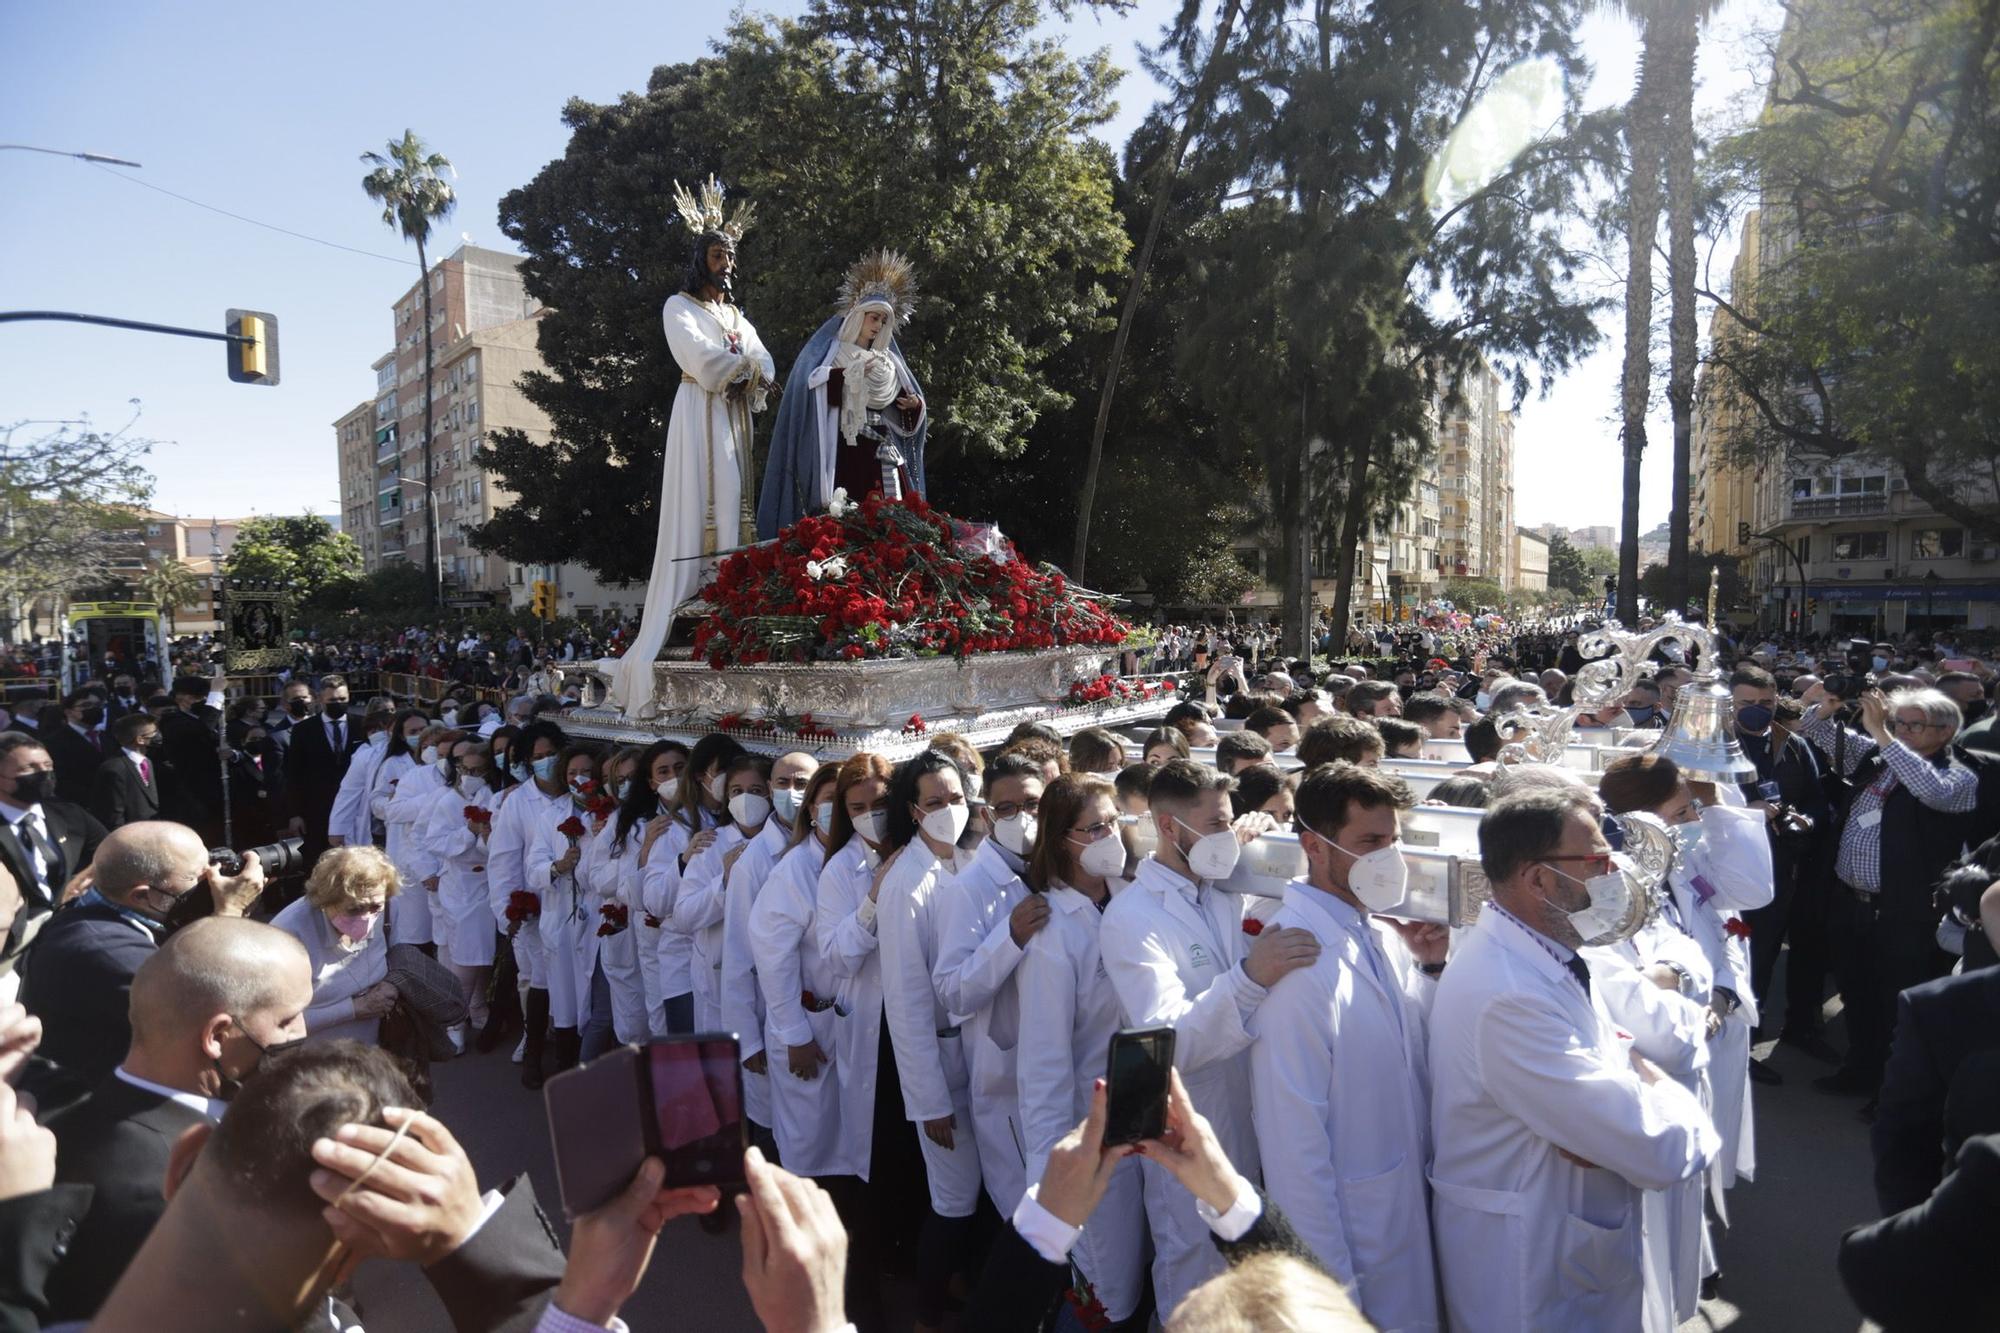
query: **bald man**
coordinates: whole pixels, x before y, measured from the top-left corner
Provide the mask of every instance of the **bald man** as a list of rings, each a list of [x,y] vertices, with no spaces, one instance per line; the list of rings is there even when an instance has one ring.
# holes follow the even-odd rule
[[[132,1037],[128,1016],[132,978],[168,934],[167,919],[183,897],[205,886],[217,917],[243,917],[262,892],[265,874],[252,854],[236,877],[223,876],[209,862],[206,848],[191,828],[167,821],[138,821],[107,834],[93,861],[93,887],[56,912],[41,932],[27,960],[22,1002],[44,1022],[42,1054],[88,1085],[111,1073],[125,1054]]]
[[[303,1013],[313,994],[311,969],[304,947],[288,932],[236,917],[199,919],[173,934],[139,966],[130,988],[131,1045],[122,1062],[85,1102],[55,1118],[59,1181],[93,1186],[91,1209],[46,1285],[52,1321],[92,1318],[166,1206],[162,1187],[173,1145],[192,1126],[218,1122],[235,1090],[270,1051],[301,1041],[306,1034]]]

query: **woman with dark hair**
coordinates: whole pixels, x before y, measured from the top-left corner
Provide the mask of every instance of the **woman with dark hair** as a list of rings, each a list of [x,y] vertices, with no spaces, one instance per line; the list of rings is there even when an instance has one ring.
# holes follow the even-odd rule
[[[925,751],[899,764],[889,788],[888,840],[896,855],[881,882],[877,903],[884,1005],[908,1119],[918,1127],[932,1202],[919,1242],[916,1326],[933,1329],[942,1323],[947,1283],[967,1259],[973,1218],[980,1194],[981,1174],[969,1103],[969,1076],[955,1018],[944,1009],[931,977],[939,955],[938,896],[953,891],[959,860],[957,844],[970,818],[964,776],[955,759],[937,751]]]
[[[520,729],[510,724],[497,728],[488,739],[493,761],[490,779],[496,792],[504,790],[523,779],[516,773],[510,760],[512,747]]]
[[[1711,1118],[1724,1140],[1712,1170],[1716,1190],[1730,1188],[1738,1174],[1755,1174],[1754,1131],[1750,1087],[1750,1032],[1759,1020],[1747,933],[1739,914],[1770,903],[1774,895],[1774,872],[1765,816],[1757,808],[1714,803],[1704,805],[1672,759],[1640,753],[1610,762],[1600,780],[1599,796],[1612,812],[1643,811],[1665,820],[1677,844],[1661,907],[1673,925],[1675,943],[1691,940],[1700,961],[1675,978],[1681,992],[1707,1006],[1702,1019],[1707,1048],[1707,1077],[1712,1090]]]
[[[589,834],[588,801],[595,792],[600,775],[598,751],[594,745],[572,742],[560,752],[556,768],[568,797],[537,823],[523,852],[525,886],[540,897],[541,912],[532,927],[539,930],[550,1009],[555,1069],[574,1067],[580,1058],[581,1030],[589,1014],[589,979],[596,960],[597,940],[580,871]]]
[[[665,829],[641,847],[641,904],[645,914],[660,922],[657,951],[659,984],[668,1032],[679,1034],[697,1032],[692,936],[670,924],[675,900],[686,865],[714,841],[716,827],[724,820],[723,775],[729,763],[744,750],[738,742],[723,733],[711,733],[696,742],[679,777],[674,779],[674,797],[660,801],[668,817]]]
[[[1027,1179],[1040,1180],[1052,1148],[1086,1115],[1112,1038],[1123,1022],[1118,996],[1100,963],[1099,930],[1104,908],[1125,886],[1126,849],[1121,837],[1113,785],[1093,775],[1065,775],[1042,793],[1039,828],[1026,873],[1029,887],[1051,904],[1048,924],[1027,942],[1017,975],[1020,1016],[1017,1074]],[[1127,1159],[1116,1167],[1109,1187],[1071,1254],[1114,1324],[1134,1315],[1145,1289],[1144,1254],[1147,1230],[1139,1162]]]
[[[1301,776],[1299,772],[1285,773],[1269,762],[1249,766],[1236,773],[1236,784],[1229,794],[1235,818],[1258,811],[1270,814],[1280,827],[1290,827],[1293,818],[1294,796]]]
[[[395,807],[398,792],[405,779],[413,779],[422,764],[423,739],[433,726],[426,713],[413,707],[397,712],[386,752],[372,784],[369,803],[373,816],[382,822],[385,833],[383,848],[409,889],[393,907],[389,930],[399,943],[429,944],[433,939],[427,897],[411,874],[414,870],[409,823]]]
[[[1192,757],[1186,733],[1178,727],[1161,726],[1147,735],[1142,745],[1142,758],[1147,765],[1156,768],[1176,758],[1186,759]]]
[[[590,1018],[583,1030],[580,1058],[587,1062],[617,1043],[645,1043],[652,1034],[630,910],[622,900],[623,866],[636,856],[636,842],[618,840],[618,811],[596,814],[579,875],[585,902],[585,939],[596,943],[595,969],[578,977],[588,987]],[[604,762],[601,790],[618,800],[652,793],[639,777],[643,750],[626,746]]]
[[[724,819],[705,846],[688,858],[670,904],[665,926],[689,936],[693,943],[692,977],[697,1031],[722,1031],[720,981],[727,874],[740,849],[762,833],[771,816],[770,783],[772,760],[766,755],[740,752],[730,760],[720,777]]]
[[[641,879],[650,852],[672,823],[667,810],[674,799],[688,758],[688,748],[677,740],[659,740],[640,754],[635,776],[610,824],[612,839],[607,854],[618,869],[618,900],[627,909],[629,929],[639,963],[648,1028],[653,1037],[665,1037],[669,1032],[661,983],[661,921],[646,910]],[[684,1021],[691,1026],[691,1012]],[[686,959],[680,966],[684,977]]]

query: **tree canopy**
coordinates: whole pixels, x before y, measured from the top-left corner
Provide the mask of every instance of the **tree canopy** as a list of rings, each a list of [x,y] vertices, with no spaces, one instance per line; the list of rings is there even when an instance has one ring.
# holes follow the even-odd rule
[[[260,578],[296,583],[301,602],[343,597],[362,570],[361,551],[351,535],[337,530],[326,519],[315,515],[255,517],[242,524],[224,562],[224,573],[233,578]]]

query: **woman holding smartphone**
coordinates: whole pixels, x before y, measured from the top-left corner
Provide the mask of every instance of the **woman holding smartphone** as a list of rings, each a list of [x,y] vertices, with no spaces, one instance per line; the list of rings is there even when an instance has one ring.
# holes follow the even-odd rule
[[[1029,1180],[1040,1180],[1051,1150],[1089,1111],[1095,1079],[1104,1075],[1112,1037],[1120,1028],[1123,1013],[1115,990],[1099,962],[1099,927],[1105,905],[1125,887],[1126,849],[1120,835],[1113,783],[1092,775],[1066,775],[1047,786],[1041,797],[1038,833],[1029,857],[1026,879],[1031,891],[1042,894],[1052,908],[1046,926],[1029,939],[1015,977],[1021,1019],[1016,1072]],[[1147,1232],[1139,1165],[1136,1159],[1119,1162],[1108,1189],[1072,1253],[1112,1323],[1131,1317],[1145,1288],[1144,1250]]]
[[[662,922],[658,937],[659,980],[668,1033],[685,1034],[697,1031],[693,993],[693,943],[691,935],[674,927],[670,919],[685,867],[715,840],[715,830],[725,817],[723,776],[729,763],[744,750],[732,737],[714,732],[695,743],[671,801],[661,800],[672,816],[656,844],[642,848],[641,903],[644,913]]]

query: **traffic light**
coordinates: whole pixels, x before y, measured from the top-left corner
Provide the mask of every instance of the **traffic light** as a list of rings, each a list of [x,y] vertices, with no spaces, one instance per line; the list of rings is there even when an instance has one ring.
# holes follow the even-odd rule
[[[1739,521],[1737,525],[1737,545],[1742,546],[1747,546],[1751,539],[1751,533],[1750,524],[1746,521]]]
[[[225,314],[225,331],[232,339],[225,344],[229,379],[235,382],[272,386],[279,384],[278,320],[273,314],[231,308]]]
[[[535,580],[532,585],[531,596],[531,613],[534,618],[553,621],[556,617],[557,598],[555,586],[551,581]]]

